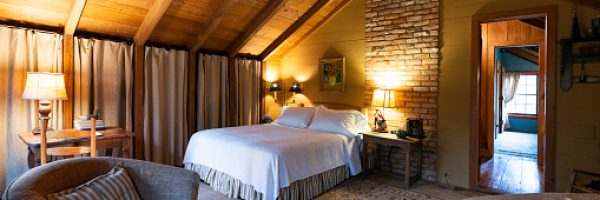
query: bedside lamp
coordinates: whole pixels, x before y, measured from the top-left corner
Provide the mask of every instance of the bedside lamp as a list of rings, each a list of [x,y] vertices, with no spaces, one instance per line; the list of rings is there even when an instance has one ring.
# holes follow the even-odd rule
[[[35,100],[39,100],[39,107],[40,119],[42,122],[41,126],[41,130],[38,128],[34,128],[33,133],[35,134],[44,133],[47,129],[48,120],[50,119],[49,115],[52,110],[52,100],[67,100],[64,77],[64,74],[60,73],[31,72],[28,72],[27,76],[25,89],[22,95],[23,99]]]
[[[282,89],[277,82],[273,82],[269,88],[269,92],[274,92],[275,103],[276,102],[278,101],[277,95],[277,92],[281,91]]]
[[[299,83],[293,83],[290,87],[288,91],[291,92],[293,92],[293,98],[292,102],[295,103],[295,97],[296,93],[301,93],[302,91],[302,90]]]
[[[376,108],[374,119],[375,117],[375,125],[378,132],[387,132],[387,124],[386,126],[385,121],[384,114],[385,108],[392,108],[396,107],[395,102],[395,93],[393,90],[385,89],[377,89],[374,91],[372,105],[375,107],[381,107],[381,113],[378,108],[377,110]]]

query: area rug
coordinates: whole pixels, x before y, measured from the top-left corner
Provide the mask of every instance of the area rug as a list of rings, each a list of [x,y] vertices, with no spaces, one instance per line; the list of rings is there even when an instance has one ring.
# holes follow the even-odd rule
[[[537,155],[537,135],[535,134],[514,132],[507,132],[509,131],[501,133],[496,140],[496,147],[497,153],[502,153],[522,156],[535,158]]]
[[[354,179],[322,195],[317,197],[315,200],[385,200],[437,200],[437,198],[433,198],[426,195],[410,191],[400,188],[378,183],[374,181],[357,179]]]

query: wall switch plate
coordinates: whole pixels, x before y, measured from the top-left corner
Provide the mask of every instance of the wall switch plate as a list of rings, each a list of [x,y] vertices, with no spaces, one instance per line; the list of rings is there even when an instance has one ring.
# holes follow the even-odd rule
[[[581,139],[594,140],[595,138],[595,127],[591,126],[578,126],[574,127],[575,138]]]

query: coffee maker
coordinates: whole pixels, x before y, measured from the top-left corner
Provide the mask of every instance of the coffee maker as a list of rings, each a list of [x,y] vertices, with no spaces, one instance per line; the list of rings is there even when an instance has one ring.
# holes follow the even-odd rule
[[[407,118],[406,130],[408,134],[408,136],[415,138],[419,138],[420,139],[425,138],[425,133],[423,129],[423,119],[415,118],[409,118],[408,120]]]

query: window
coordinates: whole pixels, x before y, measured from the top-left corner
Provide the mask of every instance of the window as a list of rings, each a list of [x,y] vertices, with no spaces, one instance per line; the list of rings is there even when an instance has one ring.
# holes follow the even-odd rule
[[[537,75],[521,75],[518,82],[516,91],[514,99],[508,103],[507,108],[508,113],[529,114],[533,114],[533,115],[537,114]]]

